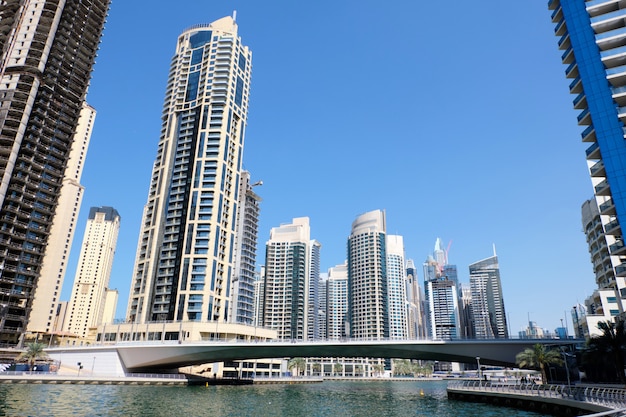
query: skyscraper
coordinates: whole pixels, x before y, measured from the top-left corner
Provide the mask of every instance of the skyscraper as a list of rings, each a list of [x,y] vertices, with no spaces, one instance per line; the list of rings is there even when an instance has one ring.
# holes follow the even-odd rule
[[[50,303],[56,303],[62,283],[56,271],[44,277],[41,270],[48,244],[65,244],[65,242],[52,242],[49,235],[51,226],[60,214],[57,205],[80,114],[82,110],[109,6],[109,0],[83,0],[51,1],[6,0],[0,3],[0,260],[0,303],[1,307],[0,343],[16,344],[27,327],[33,306],[33,300],[40,280],[54,280],[55,296],[42,298],[40,314],[44,315],[44,327],[49,328],[47,317],[52,316]],[[56,236],[68,235],[60,232]]]
[[[101,324],[105,315],[105,309],[108,292],[108,288],[117,242],[121,219],[117,211],[111,207],[91,207],[85,230],[82,245],[68,309],[64,330],[83,338],[87,337],[89,328]]]
[[[413,259],[408,259],[406,263],[406,274],[407,280],[406,284],[408,320],[408,326],[409,330],[408,337],[411,339],[420,339],[425,337],[422,297],[418,279],[417,271]]]
[[[447,264],[447,254],[441,246],[441,239],[437,238],[434,249],[433,255],[429,255],[423,265],[427,331],[427,336],[437,339],[455,339],[462,336],[461,327],[461,315],[459,301],[459,286],[456,265]]]
[[[309,286],[311,267],[311,255],[314,251],[311,245],[309,219],[305,217],[293,219],[292,223],[270,229],[270,238],[266,245],[263,325],[277,331],[279,339],[295,339],[306,340],[308,332],[308,316]],[[319,279],[319,276],[313,278]]]
[[[84,192],[84,188],[80,183],[85,159],[92,132],[96,112],[92,107],[84,103],[72,145],[59,197],[56,211],[64,214],[55,217],[55,221],[50,227],[49,242],[56,242],[47,246],[41,267],[41,276],[49,278],[44,280],[38,280],[27,328],[30,333],[51,333],[55,327],[55,311],[57,310],[58,298],[68,264],[72,243]]]
[[[619,1],[549,0],[548,6],[552,13],[559,49],[563,51],[561,57],[563,63],[567,65],[565,76],[570,79],[569,90],[574,96],[573,107],[581,112],[577,116],[578,124],[585,127],[581,134],[582,141],[589,144],[585,154],[594,192],[594,199],[598,207],[610,256],[610,264],[605,275],[599,278],[604,282],[609,283],[616,292],[616,297],[623,301],[626,297],[626,251],[621,224],[626,222],[626,171],[623,167],[626,150],[624,123],[626,119],[626,70],[623,49],[626,45],[626,37],[624,37],[626,10]]]
[[[348,318],[348,267],[346,263],[332,267],[328,269],[327,291],[327,303],[326,307],[327,323],[327,338],[331,340],[338,340],[347,336],[346,326]]]
[[[308,293],[307,330],[307,338],[310,340],[320,339],[321,337],[318,317],[320,308],[320,291],[319,287],[320,283],[320,256],[321,244],[313,239],[309,244],[310,251],[309,260],[310,258],[309,285]]]
[[[352,224],[352,229],[348,241],[348,267],[349,317],[350,337],[355,338],[389,338],[389,324],[387,290],[388,291],[387,274],[386,231],[385,213],[379,209],[359,215]]]
[[[171,63],[162,116],[162,128],[140,232],[127,312],[128,321],[136,323],[159,321],[197,321],[228,322],[236,263],[237,217],[241,190],[242,163],[251,74],[251,50],[241,43],[236,22],[229,16],[207,25],[197,25],[184,31],[179,37]],[[248,320],[246,311],[243,315],[244,321]]]
[[[494,250],[493,256],[474,263],[469,266],[472,307],[471,311],[474,322],[474,330],[476,338],[482,339],[489,338],[508,338],[508,331],[506,315],[503,298],[498,260]]]
[[[406,273],[405,266],[403,237],[396,235],[387,235],[386,241],[387,253],[387,289],[389,332],[389,337],[393,339],[406,339],[408,335],[407,303],[406,282]]]
[[[263,182],[250,183],[250,173],[242,170],[240,181],[237,221],[236,228],[237,232],[236,239],[235,270],[233,282],[233,298],[232,307],[234,311],[230,314],[230,319],[239,323],[252,324],[254,320],[254,284],[259,214],[261,198],[252,189]]]

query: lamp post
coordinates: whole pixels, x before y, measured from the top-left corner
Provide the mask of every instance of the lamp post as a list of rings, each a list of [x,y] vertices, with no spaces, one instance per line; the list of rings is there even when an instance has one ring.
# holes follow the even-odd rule
[[[571,383],[569,369],[567,361],[567,356],[569,356],[570,355],[566,353],[562,351],[561,350],[562,357],[563,355],[565,369],[566,369],[567,380],[568,386],[568,391],[571,390]]]
[[[483,385],[482,384],[481,366],[480,365],[480,358],[478,355],[476,358],[477,362],[478,372],[479,382],[479,386]]]

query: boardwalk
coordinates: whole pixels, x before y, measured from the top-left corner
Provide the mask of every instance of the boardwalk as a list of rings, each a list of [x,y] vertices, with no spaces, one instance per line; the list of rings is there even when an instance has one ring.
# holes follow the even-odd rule
[[[457,400],[488,403],[541,412],[554,415],[588,415],[617,416],[626,416],[626,390],[615,388],[607,388],[595,386],[580,386],[525,384],[517,384],[495,383],[480,381],[453,381],[448,386],[448,397]]]

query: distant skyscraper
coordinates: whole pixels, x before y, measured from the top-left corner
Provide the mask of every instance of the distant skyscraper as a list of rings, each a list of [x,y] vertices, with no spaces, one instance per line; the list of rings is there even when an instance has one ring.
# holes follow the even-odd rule
[[[624,127],[626,120],[626,70],[622,51],[626,43],[622,34],[625,28],[626,10],[618,1],[550,0],[548,4],[555,27],[555,34],[559,37],[558,46],[562,51],[561,60],[567,67],[564,74],[571,80],[569,87],[570,93],[575,94],[573,105],[579,111],[578,124],[585,127],[581,134],[582,141],[589,144],[585,154],[604,233],[602,240],[607,241],[601,246],[607,246],[610,257],[603,259],[601,267],[594,259],[594,270],[601,286],[610,285],[616,292],[616,297],[622,300],[619,304],[622,309],[626,295],[626,246],[623,239],[622,223],[626,224],[626,171],[623,167],[626,156],[626,145]],[[604,272],[599,273],[597,267],[606,268]],[[611,261],[609,266],[604,261]]]
[[[471,295],[472,301],[472,314],[474,321],[474,329],[476,337],[480,339],[491,338],[508,338],[508,330],[501,285],[499,266],[497,257],[494,252],[494,256],[469,265]]]
[[[111,207],[91,207],[84,236],[68,309],[68,313],[64,330],[83,338],[87,337],[89,328],[98,326],[104,321],[108,286],[115,253],[120,225],[120,217],[117,211]]]
[[[421,339],[425,337],[425,335],[422,300],[421,292],[418,280],[417,270],[413,260],[409,259],[406,264],[406,275],[407,279],[406,283],[407,303],[407,316],[409,332],[407,336],[411,339]]]
[[[264,288],[265,297],[264,302],[263,325],[277,331],[279,339],[298,339],[303,340],[307,338],[308,300],[309,284],[311,268],[311,255],[313,251],[311,245],[310,234],[309,218],[305,217],[293,219],[292,223],[270,229],[270,238],[266,245],[265,279]]]
[[[260,181],[251,185],[249,172],[242,170],[239,189],[241,190],[239,197],[236,230],[237,230],[236,241],[235,270],[233,284],[233,300],[232,307],[235,311],[230,314],[231,319],[239,323],[252,324],[254,320],[254,280],[256,264],[256,258],[259,212],[261,198],[253,191],[253,187],[262,183]]]
[[[96,113],[94,109],[85,103],[82,110],[72,145],[58,201],[57,212],[64,215],[55,217],[55,221],[50,227],[49,241],[56,243],[48,245],[41,267],[41,275],[51,279],[39,280],[34,297],[27,330],[34,333],[50,333],[55,327],[55,312],[57,308],[59,294],[64,280],[82,200],[84,188],[80,183],[85,159],[94,123]]]
[[[352,229],[348,241],[348,283],[350,309],[349,313],[350,337],[355,338],[389,338],[389,325],[387,291],[388,287],[387,276],[386,229],[385,213],[379,209],[360,215],[352,224]]]
[[[347,262],[346,263],[329,268],[328,272],[327,289],[327,304],[326,308],[327,314],[327,338],[333,340],[338,340],[347,336],[348,304],[348,269]]]
[[[237,32],[237,25],[232,17],[224,17],[208,25],[196,25],[179,35],[171,63],[163,110],[161,134],[140,232],[127,312],[127,321],[135,323],[166,321],[228,322],[236,267],[237,205],[246,189],[241,189],[242,163],[251,74],[251,51],[242,44]]]
[[[320,291],[319,287],[320,283],[320,256],[321,244],[313,239],[310,243],[310,261],[309,286],[307,328],[307,338],[310,340],[319,339],[321,338],[318,318],[320,307]]]
[[[264,287],[265,267],[261,265],[261,269],[255,272],[254,281],[254,326],[263,326],[263,306],[265,294]]]
[[[5,305],[0,323],[0,344],[16,345],[27,328],[36,288],[55,288],[52,297],[42,294],[37,306],[35,330],[50,328],[55,305],[63,281],[51,258],[47,262],[52,267],[47,276],[41,275],[47,248],[53,245],[66,245],[65,240],[58,242],[50,240],[51,226],[68,213],[61,213],[58,206],[60,191],[66,175],[66,169],[87,91],[95,58],[109,7],[109,0],[26,1],[22,0],[5,0],[0,3],[0,271],[0,305]],[[54,235],[66,237],[71,233],[58,231]],[[53,279],[54,285],[43,283]]]
[[[318,287],[319,295],[318,293],[319,305],[317,313],[316,320],[318,324],[318,337],[321,339],[327,339],[327,304],[328,300],[327,296],[328,282],[327,274],[320,274],[320,277]]]
[[[436,339],[455,339],[462,336],[461,325],[461,312],[459,302],[459,286],[456,265],[447,264],[447,253],[441,248],[441,240],[437,238],[432,256],[428,256],[423,266],[424,274],[424,286],[427,323],[427,336]]]
[[[393,339],[406,339],[408,335],[407,303],[406,284],[406,278],[403,237],[396,235],[387,235],[386,240],[386,247],[387,259],[386,263],[387,277],[387,291],[389,330],[389,337]]]

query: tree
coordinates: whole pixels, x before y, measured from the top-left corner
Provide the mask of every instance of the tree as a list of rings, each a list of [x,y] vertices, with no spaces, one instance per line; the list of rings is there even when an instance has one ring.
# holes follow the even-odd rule
[[[297,358],[292,358],[288,363],[288,368],[291,370],[295,368],[296,370],[295,376],[296,375],[297,377],[300,373],[299,371],[305,369],[306,363],[305,359],[301,357],[295,357]]]
[[[516,362],[520,368],[532,368],[540,370],[543,384],[547,384],[546,365],[552,364],[561,365],[563,362],[560,351],[556,350],[547,350],[543,344],[535,344],[532,348],[528,348],[516,355]]]
[[[333,366],[333,371],[335,375],[336,376],[340,374],[342,374],[343,370],[343,365],[339,363],[335,363]]]
[[[618,319],[615,321],[602,321],[597,324],[598,329],[602,331],[601,335],[592,337],[588,340],[586,350],[587,362],[592,362],[589,357],[596,357],[596,359],[606,358],[611,362],[620,383],[626,383],[624,371],[625,364],[624,353],[626,350],[626,330],[624,320]]]
[[[32,371],[34,366],[37,359],[44,358],[48,356],[44,351],[45,345],[37,342],[34,342],[26,344],[27,350],[23,352],[18,356],[17,360],[26,360],[29,365],[29,371]]]

